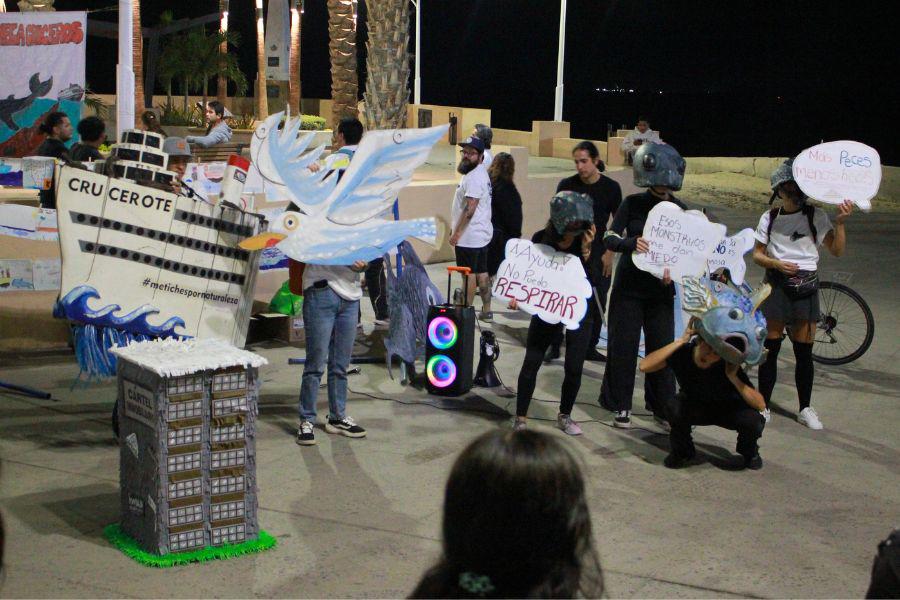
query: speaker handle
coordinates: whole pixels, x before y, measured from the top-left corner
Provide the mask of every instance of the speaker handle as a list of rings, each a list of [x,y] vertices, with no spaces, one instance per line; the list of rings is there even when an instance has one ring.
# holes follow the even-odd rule
[[[452,302],[451,287],[451,280],[453,272],[459,272],[463,279],[463,294],[464,302],[463,306],[467,306],[468,277],[471,273],[471,268],[467,267],[453,266],[447,266],[448,275],[447,302]]]

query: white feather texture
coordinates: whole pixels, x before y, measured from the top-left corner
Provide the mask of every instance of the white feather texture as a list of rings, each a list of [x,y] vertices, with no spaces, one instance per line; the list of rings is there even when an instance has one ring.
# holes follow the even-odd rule
[[[124,347],[115,347],[110,350],[119,359],[131,362],[162,377],[175,377],[207,370],[215,370],[238,366],[255,368],[269,363],[264,357],[248,351],[237,348],[222,340],[212,338],[179,340],[168,338],[131,343]]]
[[[314,173],[307,168],[322,155],[323,147],[308,150],[315,134],[299,132],[300,119],[287,119],[282,129],[278,129],[283,112],[270,117],[256,129],[251,146],[251,159],[267,182],[283,189],[297,207],[298,211],[287,211],[274,220],[269,231],[287,236],[276,246],[290,258],[310,264],[347,265],[359,260],[367,261],[379,257],[408,237],[414,237],[432,245],[436,243],[437,225],[432,217],[404,221],[392,221],[381,218],[392,206],[402,188],[408,185],[416,168],[425,162],[432,146],[447,132],[447,126],[417,129],[371,131],[365,134],[348,167],[340,178],[324,169]]]

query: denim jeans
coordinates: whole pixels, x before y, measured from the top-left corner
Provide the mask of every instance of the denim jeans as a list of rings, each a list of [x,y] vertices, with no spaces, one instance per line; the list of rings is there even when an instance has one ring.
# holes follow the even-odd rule
[[[303,314],[306,337],[306,358],[301,383],[299,410],[301,420],[316,421],[316,403],[321,379],[327,362],[328,372],[327,385],[328,391],[329,419],[344,419],[347,394],[347,372],[355,339],[358,320],[359,301],[345,301],[329,287],[320,288],[310,287],[304,292]]]

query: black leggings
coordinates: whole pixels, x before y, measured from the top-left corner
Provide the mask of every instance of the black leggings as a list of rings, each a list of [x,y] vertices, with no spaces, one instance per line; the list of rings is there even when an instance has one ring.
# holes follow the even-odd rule
[[[388,318],[388,312],[386,292],[386,276],[384,268],[384,263],[382,258],[377,258],[369,262],[365,272],[366,285],[376,319],[383,320]]]
[[[525,358],[518,378],[517,389],[517,416],[526,417],[534,390],[538,371],[543,361],[544,353],[563,327],[561,324],[551,325],[533,315],[528,329]],[[583,365],[589,344],[589,340],[592,327],[591,311],[588,311],[577,330],[565,330],[566,350],[564,366],[564,376],[560,398],[560,414],[571,414],[580,387]]]
[[[631,410],[641,331],[643,327],[645,338],[645,349],[648,354],[672,342],[674,338],[674,298],[640,298],[618,293],[614,289],[610,299],[609,318],[609,338],[607,364],[605,375],[606,388],[602,404],[614,411]],[[660,416],[665,414],[664,408],[675,394],[675,380],[669,367],[646,375],[645,397],[654,413]]]
[[[691,425],[713,425],[737,431],[737,452],[747,459],[753,459],[758,453],[758,441],[762,434],[765,424],[765,419],[758,411],[748,406],[721,406],[717,408],[715,403],[706,405],[691,401],[679,392],[668,404],[667,415],[671,427],[670,434],[671,452],[681,458],[693,458],[695,450],[691,434]]]

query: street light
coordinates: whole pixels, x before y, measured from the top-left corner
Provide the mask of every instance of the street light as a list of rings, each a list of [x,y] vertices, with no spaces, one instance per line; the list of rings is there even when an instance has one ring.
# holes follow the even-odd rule
[[[563,109],[563,83],[564,61],[565,42],[566,20],[566,0],[561,0],[560,27],[559,33],[558,48],[557,81],[555,92],[554,121],[562,121]]]

